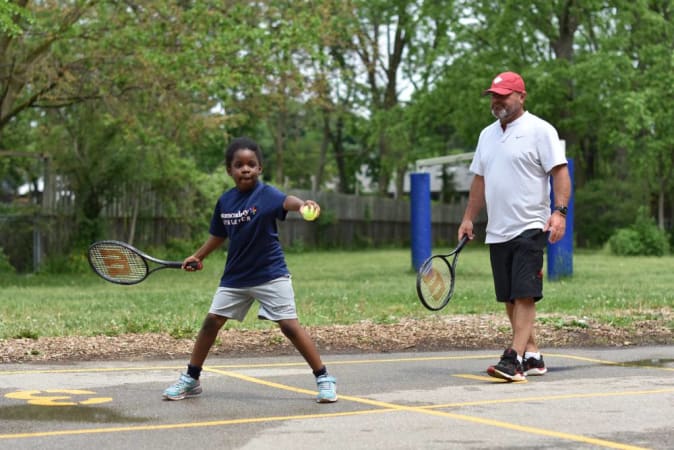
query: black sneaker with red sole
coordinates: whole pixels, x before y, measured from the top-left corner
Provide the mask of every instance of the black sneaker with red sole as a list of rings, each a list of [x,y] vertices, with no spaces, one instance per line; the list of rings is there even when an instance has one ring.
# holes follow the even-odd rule
[[[528,358],[524,359],[522,365],[523,367],[523,371],[526,376],[539,376],[544,375],[547,371],[543,358],[541,355],[540,359],[532,358]]]
[[[518,360],[516,351],[513,349],[507,349],[503,354],[498,364],[494,366],[490,366],[487,370],[488,375],[509,381],[525,381],[526,377],[524,373],[522,365]]]

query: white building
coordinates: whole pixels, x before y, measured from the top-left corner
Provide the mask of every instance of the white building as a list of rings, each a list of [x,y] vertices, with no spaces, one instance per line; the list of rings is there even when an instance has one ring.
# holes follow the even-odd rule
[[[450,180],[454,185],[444,191],[450,191],[467,196],[474,175],[469,170],[469,166],[475,152],[468,152],[454,155],[450,155],[425,159],[417,160],[413,171],[408,171],[403,182],[403,193],[408,194],[410,190],[410,173],[415,172],[426,172],[430,174],[430,191],[434,197],[438,197],[443,191],[443,178]],[[374,192],[372,179],[367,174],[367,167],[363,166],[360,171],[356,176],[360,188],[360,192],[366,193],[370,193]],[[391,180],[388,191],[391,195],[395,195],[395,180]]]

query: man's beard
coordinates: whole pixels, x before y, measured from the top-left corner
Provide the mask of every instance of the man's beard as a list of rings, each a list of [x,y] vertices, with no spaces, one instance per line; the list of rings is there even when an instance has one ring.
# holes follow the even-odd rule
[[[513,114],[513,111],[509,111],[507,108],[503,107],[500,107],[496,108],[492,108],[491,111],[492,115],[497,119],[502,121],[506,119]]]

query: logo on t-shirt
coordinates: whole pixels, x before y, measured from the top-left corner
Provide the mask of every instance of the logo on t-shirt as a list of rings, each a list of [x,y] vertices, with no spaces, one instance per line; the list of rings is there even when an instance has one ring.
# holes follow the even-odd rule
[[[240,210],[235,212],[223,212],[220,216],[224,225],[231,226],[236,225],[247,222],[250,222],[257,212],[257,208],[253,206],[244,210]]]

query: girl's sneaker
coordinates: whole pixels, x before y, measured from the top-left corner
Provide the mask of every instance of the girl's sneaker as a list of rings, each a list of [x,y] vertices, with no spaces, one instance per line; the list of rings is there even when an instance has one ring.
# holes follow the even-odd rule
[[[331,403],[337,401],[336,384],[336,380],[334,377],[327,375],[323,375],[316,378],[317,385],[318,389],[318,394],[316,400],[319,403]]]
[[[202,389],[200,385],[200,381],[186,374],[181,374],[181,375],[178,381],[163,392],[163,397],[168,400],[181,400],[188,397],[192,397],[200,395],[202,393]]]

